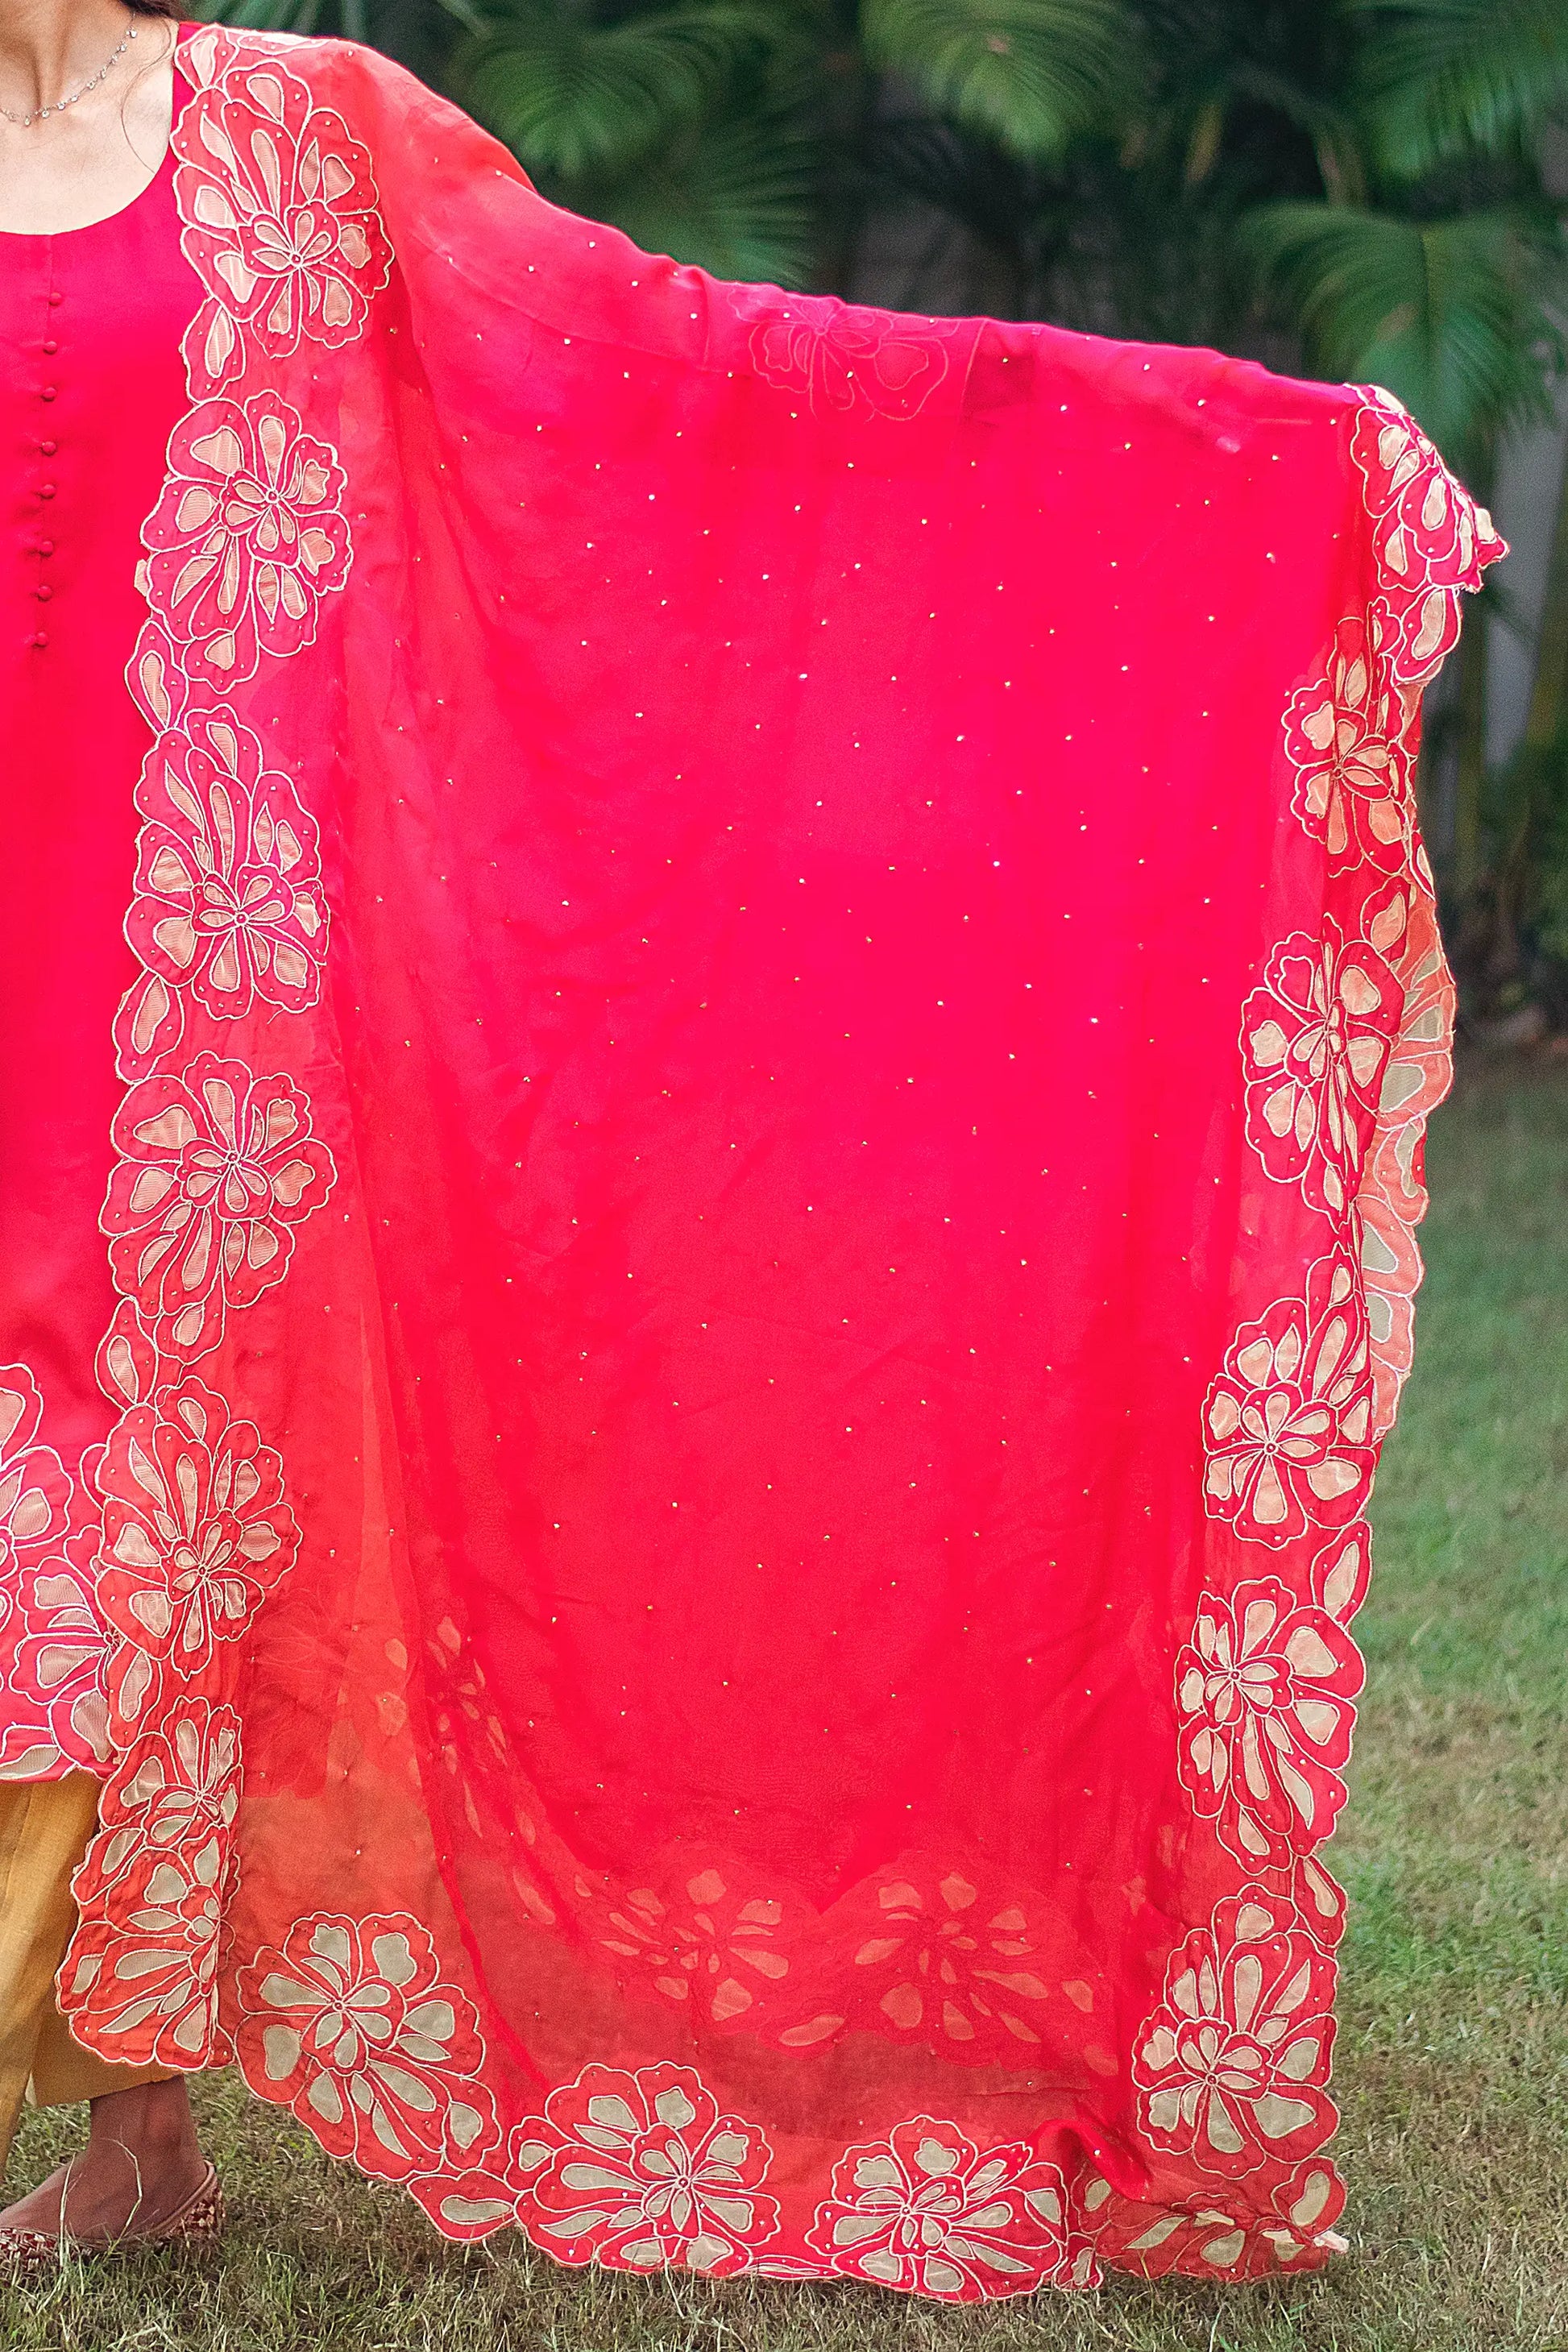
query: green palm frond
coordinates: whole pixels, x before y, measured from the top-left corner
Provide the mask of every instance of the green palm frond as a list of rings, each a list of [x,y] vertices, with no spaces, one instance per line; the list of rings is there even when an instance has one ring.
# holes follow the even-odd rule
[[[201,20],[271,32],[279,31],[300,34],[337,29],[335,26],[323,25],[324,0],[201,0],[195,12]]]
[[[806,285],[816,256],[818,184],[823,162],[808,113],[783,99],[740,115],[725,114],[626,174],[610,179],[593,177],[574,184],[565,198],[578,210],[617,226],[642,248],[704,268],[716,277],[773,282],[794,289]]]
[[[421,29],[414,20],[425,15],[435,21],[430,29],[439,34],[443,12],[468,22],[470,0],[195,0],[193,13],[199,20],[268,31],[338,36],[379,47],[391,55],[407,57],[410,34]]]
[[[1381,383],[1401,398],[1449,456],[1459,462],[1498,433],[1550,414],[1547,380],[1563,360],[1562,339],[1542,299],[1550,274],[1562,270],[1562,244],[1511,212],[1479,212],[1447,220],[1419,221],[1326,205],[1282,204],[1263,207],[1245,223],[1243,234],[1266,282],[1284,299],[1318,367],[1328,376]]]
[[[1015,154],[1045,160],[1059,156],[1076,132],[1100,115],[1128,72],[1133,29],[1120,0],[863,0],[860,30],[871,68],[903,77],[935,112],[946,115],[969,131],[992,137]]]
[[[1358,80],[1379,151],[1390,169],[1412,177],[1468,150],[1496,151],[1568,110],[1568,6],[1563,0],[1353,0],[1354,11],[1363,20],[1363,58]]]
[[[572,181],[589,173],[617,173],[703,117],[744,62],[766,51],[771,11],[723,4],[675,6],[601,25],[546,0],[510,0],[507,9],[460,46],[454,65],[458,86],[477,114],[511,147],[529,169],[546,177]]]

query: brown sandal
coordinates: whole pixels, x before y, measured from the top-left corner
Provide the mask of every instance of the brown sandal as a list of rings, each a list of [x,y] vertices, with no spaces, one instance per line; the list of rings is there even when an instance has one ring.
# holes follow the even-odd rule
[[[16,2227],[0,2228],[0,2263],[12,2269],[33,2271],[58,2262],[64,2247],[79,2254],[138,2252],[152,2247],[177,2244],[205,2246],[216,2242],[226,2221],[226,2204],[215,2167],[208,2162],[203,2180],[179,2207],[151,2230],[130,2229],[113,2237],[87,2237],[65,2231],[53,2233]]]

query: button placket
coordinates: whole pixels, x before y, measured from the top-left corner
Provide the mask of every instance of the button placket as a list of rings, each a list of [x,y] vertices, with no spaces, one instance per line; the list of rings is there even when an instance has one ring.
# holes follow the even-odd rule
[[[55,589],[44,573],[44,567],[56,550],[53,538],[40,535],[32,551],[39,571],[32,594],[40,605],[51,602]],[[53,359],[58,353],[58,337],[53,332],[54,320],[50,318],[39,345],[46,359]],[[58,440],[52,436],[43,435],[37,443],[39,457],[47,462],[58,453]],[[47,507],[57,496],[58,486],[51,478],[37,483],[37,497]],[[49,288],[45,295],[47,311],[58,312],[63,302],[63,294],[58,288]],[[51,382],[39,386],[38,397],[42,404],[52,404],[58,397],[58,385]],[[36,652],[47,649],[49,641],[47,633],[40,628],[32,635],[31,644]]]

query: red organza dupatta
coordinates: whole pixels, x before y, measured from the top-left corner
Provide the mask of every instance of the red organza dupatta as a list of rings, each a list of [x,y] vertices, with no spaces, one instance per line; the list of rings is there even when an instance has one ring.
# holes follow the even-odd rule
[[[122,1414],[98,1467],[78,1569],[106,1625],[114,1758],[62,1990],[81,2036],[113,2057],[217,2060],[461,2236],[514,2221],[564,2262],[858,2279],[959,2300],[1094,2279],[1098,2265],[1238,2277],[1322,2262],[1343,2195],[1325,2154],[1339,1893],[1317,1856],[1344,1796],[1372,1473],[1408,1358],[1422,1121],[1445,1083],[1449,992],[1412,813],[1415,704],[1497,541],[1395,404],[1220,360],[980,322],[910,320],[708,280],[545,205],[472,124],[366,52],[210,27],[188,40],[177,195],[206,299],[187,341],[191,401],[146,537],[149,613],[132,680],[159,734],[146,767],[107,1242],[121,1301],[102,1365]]]

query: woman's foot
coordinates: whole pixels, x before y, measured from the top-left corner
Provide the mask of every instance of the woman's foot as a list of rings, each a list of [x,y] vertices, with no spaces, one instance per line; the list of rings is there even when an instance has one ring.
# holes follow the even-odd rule
[[[154,2234],[196,2194],[208,2176],[183,2078],[114,2093],[91,2102],[89,2146],[29,2193],[0,2212],[0,2241],[17,2231],[57,2240],[63,2235],[95,2245]]]

